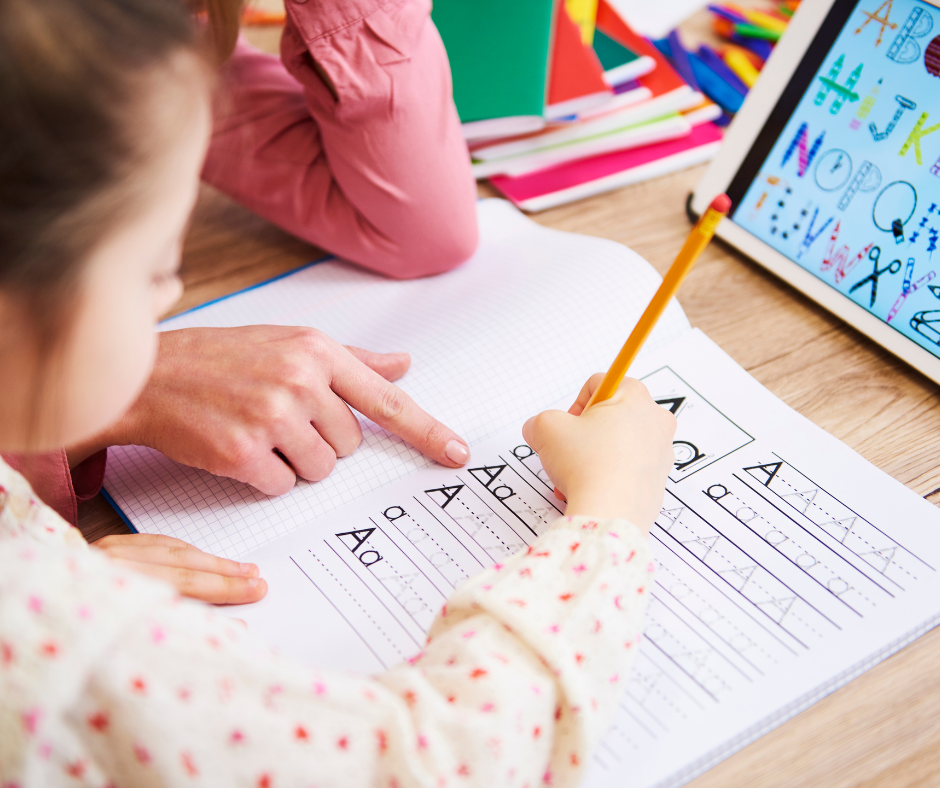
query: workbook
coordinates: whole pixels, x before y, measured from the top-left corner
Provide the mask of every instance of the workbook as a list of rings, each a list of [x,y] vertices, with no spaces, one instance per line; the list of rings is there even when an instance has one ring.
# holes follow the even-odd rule
[[[230,611],[287,654],[328,669],[378,672],[416,653],[441,605],[460,581],[532,543],[565,510],[536,454],[520,436],[523,419],[551,405],[567,407],[589,372],[606,367],[660,281],[648,263],[617,243],[541,228],[499,200],[479,204],[482,241],[477,255],[455,273],[416,282],[390,282],[336,262],[325,262],[168,321],[164,328],[266,322],[317,325],[345,342],[389,351],[403,346],[413,352],[414,368],[401,382],[404,389],[470,440],[471,462],[457,471],[430,464],[376,426],[364,421],[365,445],[319,485],[303,484],[285,496],[268,499],[247,488],[170,462],[135,446],[111,451],[105,486],[138,529],[183,537],[206,549],[258,563],[270,589],[262,602]],[[674,302],[631,371],[677,419],[673,466],[651,539],[657,570],[641,646],[612,726],[595,752],[584,784],[592,788],[680,786],[904,646],[940,621],[940,511],[778,400],[689,322]]]
[[[503,0],[439,0],[433,4],[431,15],[445,45],[451,69],[454,99],[466,140],[521,133],[543,127],[551,56],[555,11],[555,0],[514,0],[508,3]]]

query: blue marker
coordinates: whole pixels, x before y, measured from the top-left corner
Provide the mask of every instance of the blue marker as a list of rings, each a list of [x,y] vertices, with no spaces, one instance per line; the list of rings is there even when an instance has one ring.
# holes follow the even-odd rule
[[[771,42],[759,39],[754,39],[742,36],[735,32],[731,37],[732,43],[747,49],[753,52],[764,61],[768,59],[774,47]]]
[[[721,6],[709,4],[707,7],[710,12],[720,17],[737,24],[751,24],[751,22],[745,17],[730,9]]]
[[[731,87],[716,73],[707,66],[696,54],[688,53],[688,60],[702,92],[727,112],[732,114],[739,111],[743,103],[744,97]]]
[[[742,96],[746,96],[748,91],[748,87],[725,63],[718,53],[710,47],[703,44],[699,48],[697,53],[700,59],[732,88]]]
[[[693,56],[683,47],[677,31],[673,30],[668,36],[667,40],[670,48],[673,64],[676,70],[686,83],[695,90],[701,90],[707,93],[698,81],[698,75],[690,62]]]

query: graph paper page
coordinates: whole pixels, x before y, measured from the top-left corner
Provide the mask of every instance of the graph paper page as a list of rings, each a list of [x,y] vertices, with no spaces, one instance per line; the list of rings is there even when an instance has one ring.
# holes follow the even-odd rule
[[[409,351],[413,366],[399,384],[418,404],[474,444],[577,389],[589,375],[607,367],[661,281],[650,265],[629,249],[610,241],[545,229],[529,220],[503,200],[488,200],[478,203],[481,243],[473,259],[446,275],[408,282],[393,281],[339,262],[320,263],[276,281],[166,321],[161,329],[258,324],[315,326],[342,343],[380,351]],[[176,536],[215,554],[234,559],[360,496],[428,465],[428,461],[411,447],[362,418],[363,443],[352,456],[339,460],[332,475],[316,484],[300,481],[290,493],[268,498],[247,485],[174,463],[158,452],[137,446],[110,449],[105,489],[138,531]],[[648,343],[650,349],[684,333],[690,327],[680,307],[674,301]]]
[[[877,663],[935,624],[940,613],[940,511],[773,397],[700,332],[694,331],[633,366],[656,400],[676,414],[675,463],[651,538],[657,570],[641,646],[612,727],[596,751],[585,785],[593,788],[649,788],[681,785]],[[457,583],[536,539],[562,511],[536,455],[523,443],[518,424],[476,447],[465,469],[426,468],[251,554],[271,589],[263,602],[230,610],[283,651],[311,664],[340,671],[377,672],[419,651],[432,620]]]

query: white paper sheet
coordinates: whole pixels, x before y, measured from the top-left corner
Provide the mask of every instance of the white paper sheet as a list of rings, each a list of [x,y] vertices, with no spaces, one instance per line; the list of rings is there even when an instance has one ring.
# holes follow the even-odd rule
[[[587,787],[679,786],[880,661],[937,623],[940,609],[940,511],[776,399],[699,331],[690,331],[682,338],[638,361],[630,373],[642,378],[656,400],[677,414],[676,459],[661,513],[651,533],[657,572],[642,645],[613,726],[596,752]],[[533,540],[561,511],[537,458],[522,441],[518,425],[475,447],[466,469],[426,468],[251,554],[270,584],[266,600],[232,612],[287,653],[330,669],[377,672],[418,651],[435,613],[458,582]]]
[[[611,0],[611,4],[637,33],[655,39],[664,37],[687,18],[705,6],[708,0],[667,0],[663,2],[654,3],[643,0]]]
[[[473,259],[447,275],[408,282],[393,281],[339,262],[322,263],[164,322],[162,330],[201,326],[234,326],[250,324],[303,325],[317,327],[340,342],[379,351],[409,351],[413,367],[399,383],[421,406],[475,444],[577,389],[590,374],[607,367],[661,281],[650,265],[632,251],[611,241],[546,229],[527,219],[504,200],[486,200],[479,203],[481,244]],[[291,493],[272,499],[246,485],[174,463],[156,451],[135,446],[110,449],[105,490],[139,531],[177,536],[217,555],[236,558],[358,497],[429,464],[416,450],[363,419],[363,445],[350,457],[340,460],[329,478],[315,485],[301,481]],[[673,302],[648,343],[649,350],[683,334],[690,327],[679,305]]]

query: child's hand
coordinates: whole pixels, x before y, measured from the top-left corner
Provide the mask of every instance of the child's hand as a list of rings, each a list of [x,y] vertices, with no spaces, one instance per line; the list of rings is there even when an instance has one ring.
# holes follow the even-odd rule
[[[669,411],[656,404],[643,384],[633,379],[626,379],[611,400],[598,403],[581,416],[584,408],[603,376],[598,374],[590,379],[567,414],[560,411],[546,411],[528,420],[523,428],[523,435],[529,446],[537,452],[546,471],[558,490],[568,499],[567,514],[625,518],[645,530],[651,526],[661,507],[667,474],[674,464],[672,441],[676,428],[675,418]]]
[[[130,534],[106,536],[92,545],[106,553],[110,558],[135,570],[170,583],[176,587],[180,594],[214,604],[243,604],[257,601],[266,595],[267,583],[259,577],[258,567],[253,564],[242,564],[210,555],[181,540],[161,535]]]

